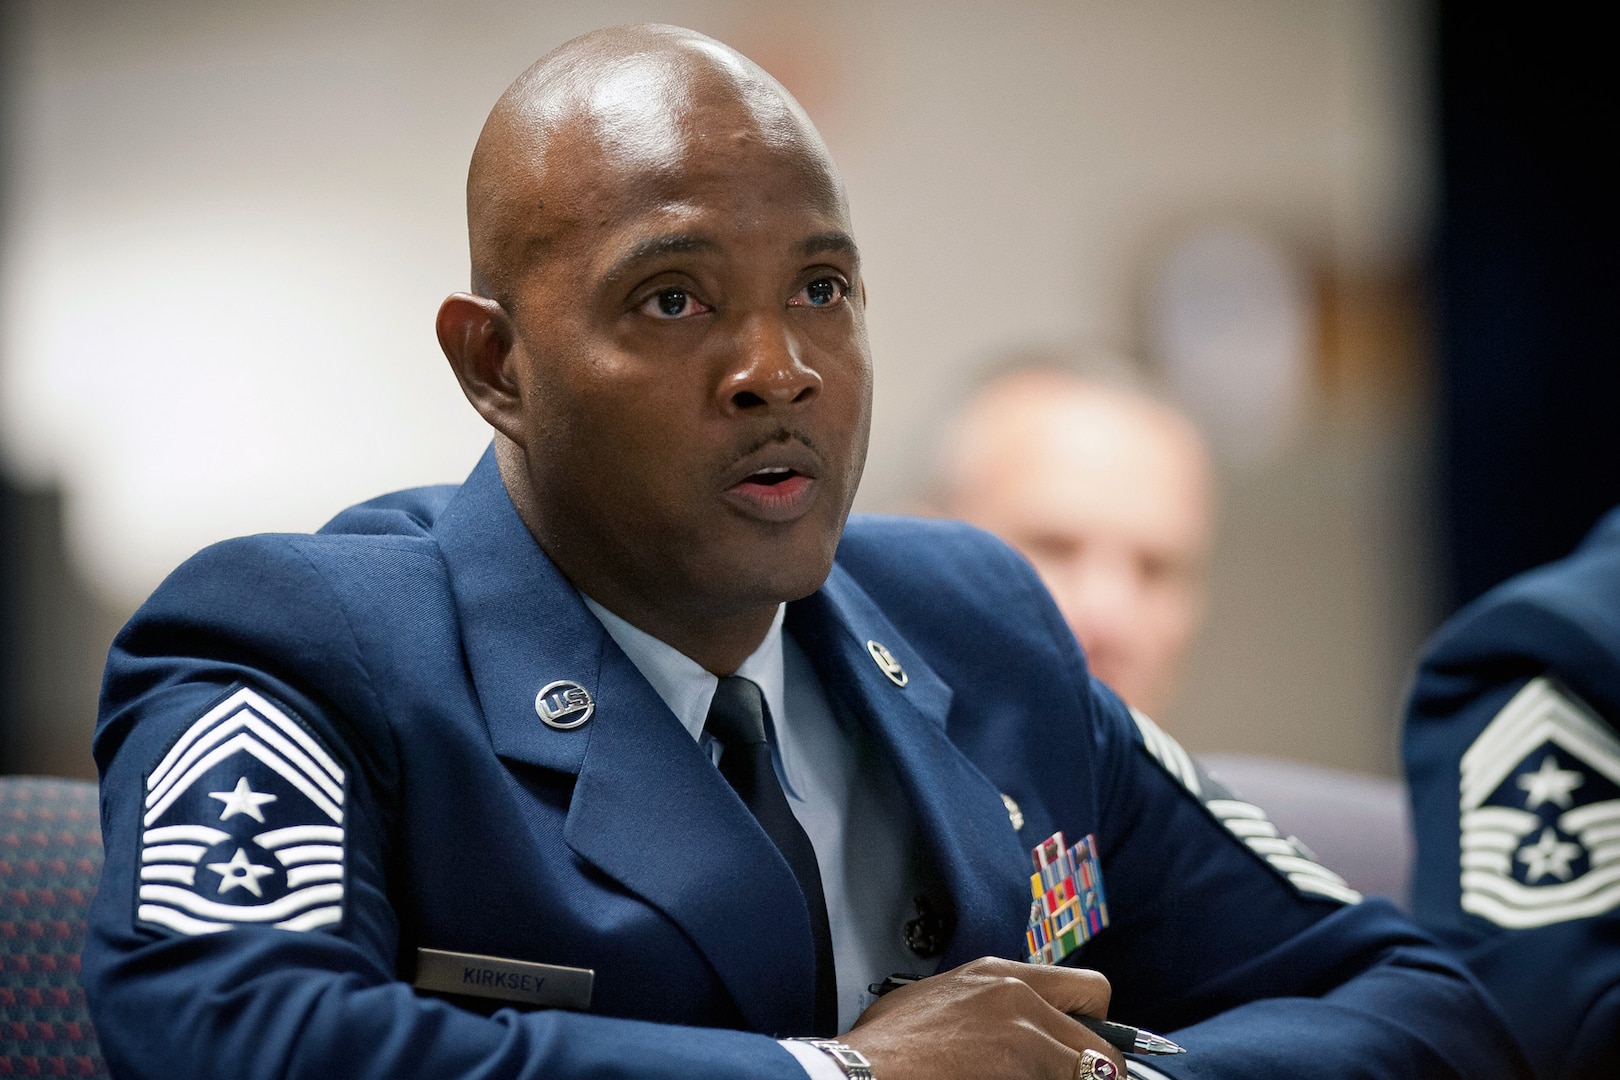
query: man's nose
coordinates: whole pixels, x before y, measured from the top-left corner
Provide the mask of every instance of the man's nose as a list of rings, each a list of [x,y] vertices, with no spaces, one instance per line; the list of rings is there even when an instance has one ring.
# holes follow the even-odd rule
[[[757,316],[747,320],[739,330],[731,363],[719,387],[722,407],[730,412],[773,411],[806,405],[819,394],[822,383],[821,375],[805,361],[803,344],[781,317]]]

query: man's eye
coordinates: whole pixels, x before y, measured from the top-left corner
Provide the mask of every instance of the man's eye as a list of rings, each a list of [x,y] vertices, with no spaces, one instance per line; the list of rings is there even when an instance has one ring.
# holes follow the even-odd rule
[[[640,306],[641,313],[660,319],[676,319],[702,313],[709,309],[684,289],[671,287],[661,290],[649,297]]]
[[[847,288],[844,282],[837,278],[819,278],[810,283],[790,300],[790,305],[801,306],[824,307],[832,306],[844,298],[847,292]]]

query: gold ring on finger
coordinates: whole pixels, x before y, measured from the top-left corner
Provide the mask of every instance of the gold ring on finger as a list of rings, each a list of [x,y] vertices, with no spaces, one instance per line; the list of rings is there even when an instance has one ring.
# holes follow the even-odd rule
[[[1095,1050],[1087,1049],[1082,1052],[1076,1065],[1075,1080],[1120,1080],[1122,1074],[1117,1066],[1105,1055]]]

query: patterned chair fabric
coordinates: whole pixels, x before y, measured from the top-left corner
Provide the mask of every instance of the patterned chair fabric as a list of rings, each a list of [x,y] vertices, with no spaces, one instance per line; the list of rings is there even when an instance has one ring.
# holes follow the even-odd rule
[[[29,777],[0,777],[0,1076],[103,1077],[107,1075],[78,979],[80,952],[86,933],[86,914],[97,885],[102,859],[97,787],[91,782]]]

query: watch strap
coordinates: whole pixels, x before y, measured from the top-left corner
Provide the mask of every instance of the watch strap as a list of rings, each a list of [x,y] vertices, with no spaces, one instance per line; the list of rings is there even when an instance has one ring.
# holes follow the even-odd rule
[[[844,1043],[833,1039],[810,1037],[798,1037],[787,1040],[808,1044],[833,1058],[849,1080],[875,1080],[870,1062],[858,1051]]]

